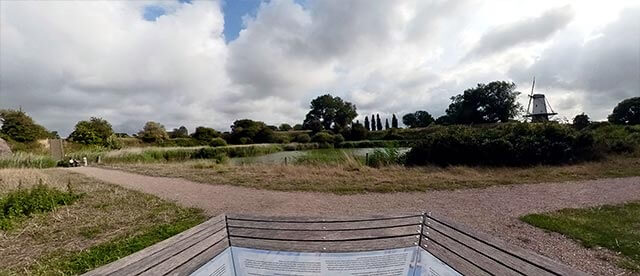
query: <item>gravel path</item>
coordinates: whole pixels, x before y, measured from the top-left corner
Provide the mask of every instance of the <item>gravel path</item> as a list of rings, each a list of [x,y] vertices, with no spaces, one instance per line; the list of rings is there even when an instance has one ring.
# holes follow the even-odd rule
[[[232,186],[203,184],[177,178],[151,177],[114,170],[87,167],[69,169],[108,182],[176,201],[183,205],[201,208],[211,215],[223,213],[233,213],[292,216],[299,215],[343,217],[429,211],[447,217],[476,230],[484,232],[511,243],[563,262],[571,266],[594,275],[628,275],[614,264],[619,257],[605,249],[587,249],[557,233],[548,233],[518,220],[521,215],[555,210],[563,208],[577,208],[636,200],[640,200],[640,177],[557,183],[529,184],[449,191],[432,191],[420,193],[341,195],[301,192],[284,192],[261,190]]]

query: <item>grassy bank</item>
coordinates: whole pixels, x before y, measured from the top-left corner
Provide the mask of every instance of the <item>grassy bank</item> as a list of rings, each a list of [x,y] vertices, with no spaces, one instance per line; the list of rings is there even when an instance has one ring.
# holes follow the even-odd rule
[[[640,201],[617,205],[608,205],[584,209],[565,209],[550,213],[525,215],[521,219],[525,222],[544,229],[560,233],[578,241],[583,245],[590,248],[598,246],[607,248],[626,257],[617,264],[621,267],[640,273]]]
[[[205,147],[201,146],[195,147],[155,147],[131,148],[113,151],[102,151],[96,150],[78,151],[67,155],[71,158],[80,159],[87,157],[90,162],[95,162],[99,156],[104,164],[130,163],[161,163],[186,161],[196,159],[212,159],[219,163],[223,162],[225,158],[240,157],[258,156],[285,150],[281,145],[263,144],[255,144],[257,145],[212,147]]]
[[[12,154],[8,155],[0,156],[0,169],[9,168],[48,168],[55,167],[58,163],[50,157],[45,155],[38,155],[29,153],[19,152]]]
[[[179,163],[113,165],[117,168],[128,171],[155,176],[180,177],[203,183],[231,185],[263,189],[286,191],[300,191],[327,192],[339,194],[348,194],[372,192],[403,192],[487,187],[494,185],[500,185],[581,180],[615,177],[640,176],[640,157],[612,157],[604,161],[583,163],[578,165],[556,166],[538,166],[522,168],[500,167],[466,167],[462,166],[438,167],[434,166],[416,167],[387,166],[376,169],[365,166],[358,163],[342,165],[264,165],[257,164],[243,165],[221,165],[205,161],[195,161]]]
[[[8,230],[0,230],[0,248],[2,248],[0,262],[0,275],[70,275],[79,274],[135,252],[143,248],[165,239],[204,221],[205,217],[199,210],[183,208],[153,196],[133,191],[58,169],[37,170],[31,169],[0,169],[0,198],[6,197],[10,193],[18,188],[29,189],[41,182],[48,187],[64,191],[70,186],[73,191],[84,195],[70,205],[60,205],[48,212],[34,213],[17,222]]]

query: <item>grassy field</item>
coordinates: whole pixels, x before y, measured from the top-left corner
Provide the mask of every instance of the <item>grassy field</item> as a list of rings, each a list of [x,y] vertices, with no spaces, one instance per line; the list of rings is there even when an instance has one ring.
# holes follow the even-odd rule
[[[180,177],[203,183],[232,185],[270,190],[328,192],[339,194],[348,194],[372,192],[403,192],[485,187],[495,185],[552,182],[618,177],[636,176],[640,175],[640,157],[615,157],[605,161],[563,166],[538,166],[522,168],[506,167],[502,168],[453,166],[444,168],[434,166],[418,167],[389,166],[378,168],[370,168],[357,161],[351,161],[337,165],[270,165],[258,164],[236,165],[224,165],[203,160],[178,163],[156,164],[141,164],[113,165],[113,167],[132,172],[155,176]],[[318,156],[315,160],[326,158]]]
[[[4,198],[19,189],[29,190],[40,182],[48,187],[66,191],[71,187],[72,192],[83,195],[69,204],[58,206],[50,211],[32,214],[28,217],[13,222],[9,230],[0,230],[0,275],[68,275],[79,274],[125,256],[183,231],[203,221],[205,217],[200,210],[183,208],[153,196],[133,191],[58,169],[37,170],[33,169],[2,169],[0,173],[0,198]]]
[[[598,246],[607,248],[624,256],[623,260],[618,263],[619,266],[640,273],[640,201],[613,206],[607,205],[593,208],[581,209],[565,209],[550,213],[525,215],[521,219],[525,222],[547,230],[557,232],[576,240],[589,248]]]

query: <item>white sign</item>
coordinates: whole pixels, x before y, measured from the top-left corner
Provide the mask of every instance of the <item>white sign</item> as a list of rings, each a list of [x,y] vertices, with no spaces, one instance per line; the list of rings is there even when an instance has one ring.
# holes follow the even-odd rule
[[[235,247],[229,247],[190,275],[197,276],[294,276],[422,276],[462,276],[460,274],[428,252],[418,247],[414,247],[386,250],[346,253],[315,253],[274,251]]]
[[[237,275],[260,276],[274,276],[289,275],[312,276],[324,275],[341,276],[407,276],[412,262],[415,257],[416,251],[415,247],[399,249],[351,253],[310,253],[270,251],[233,247],[232,253]]]

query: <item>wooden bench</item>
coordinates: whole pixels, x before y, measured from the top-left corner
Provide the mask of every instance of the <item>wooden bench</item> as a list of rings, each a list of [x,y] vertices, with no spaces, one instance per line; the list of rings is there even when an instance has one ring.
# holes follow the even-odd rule
[[[483,234],[477,233],[444,218],[426,214],[409,214],[393,217],[377,217],[338,219],[275,217],[263,217],[239,215],[220,215],[171,238],[124,258],[89,272],[84,275],[188,275],[206,263],[229,247],[237,247],[278,251],[335,253],[340,252],[359,252],[413,247],[423,249],[462,275],[587,275],[569,267],[526,250],[505,243]]]

